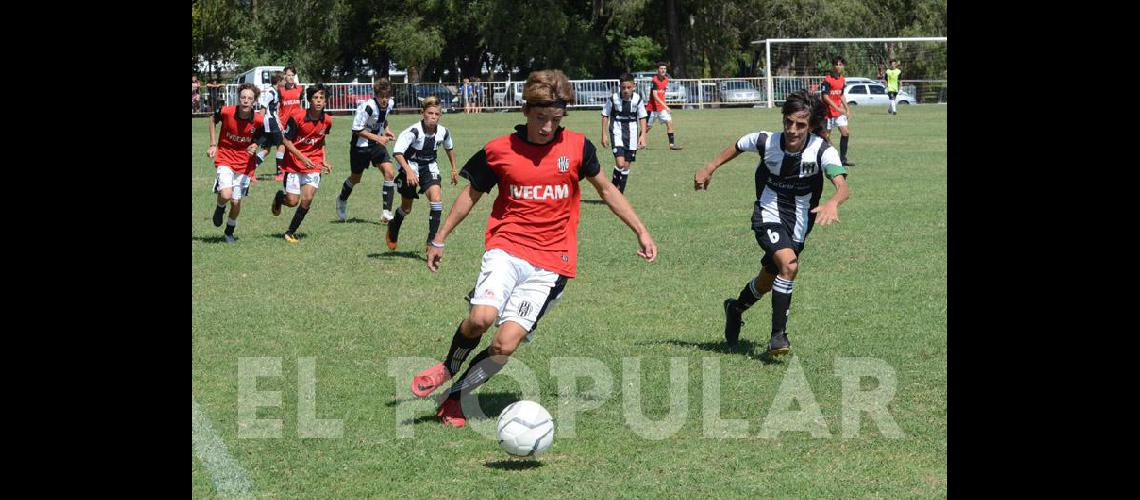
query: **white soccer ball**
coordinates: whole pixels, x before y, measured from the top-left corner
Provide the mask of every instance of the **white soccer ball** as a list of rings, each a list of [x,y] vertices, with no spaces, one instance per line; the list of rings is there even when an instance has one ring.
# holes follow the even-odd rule
[[[497,434],[500,445],[506,452],[512,455],[521,457],[534,456],[548,449],[552,442],[554,434],[554,424],[550,413],[537,402],[524,400],[510,404],[502,411],[497,422]]]

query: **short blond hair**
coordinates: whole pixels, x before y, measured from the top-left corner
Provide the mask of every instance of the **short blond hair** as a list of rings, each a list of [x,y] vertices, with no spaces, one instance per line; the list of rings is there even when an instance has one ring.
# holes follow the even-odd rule
[[[422,105],[422,111],[426,111],[430,107],[434,107],[432,106],[439,107],[440,105],[440,100],[438,96],[431,95],[424,99]]]
[[[561,70],[552,69],[550,70],[537,70],[530,73],[524,85],[523,98],[527,103],[527,105],[564,107],[575,102],[575,94],[572,86],[568,78]]]

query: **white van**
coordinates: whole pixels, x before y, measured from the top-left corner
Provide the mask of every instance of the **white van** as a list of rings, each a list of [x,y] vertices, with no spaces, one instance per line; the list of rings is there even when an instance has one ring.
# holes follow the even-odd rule
[[[262,92],[266,91],[271,85],[272,73],[279,71],[284,72],[285,66],[257,66],[235,77],[233,84],[253,83],[258,85]],[[295,80],[298,83],[302,81],[298,75]]]

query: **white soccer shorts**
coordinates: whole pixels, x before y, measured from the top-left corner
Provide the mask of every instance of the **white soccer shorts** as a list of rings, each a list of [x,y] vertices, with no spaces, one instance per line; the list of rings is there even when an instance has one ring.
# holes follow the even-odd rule
[[[497,309],[499,316],[496,326],[510,320],[523,327],[528,333],[532,331],[542,309],[550,298],[549,310],[561,297],[561,289],[553,299],[549,297],[561,276],[557,273],[531,264],[500,249],[492,249],[484,253],[480,272],[470,304],[490,306]],[[529,333],[526,340],[530,340]]]
[[[216,174],[214,192],[219,192],[223,189],[232,189],[232,199],[238,201],[248,193],[250,184],[250,176],[242,174],[235,174],[231,167],[225,166],[218,166],[216,169]]]
[[[319,189],[320,177],[320,173],[287,173],[285,180],[285,193],[297,195],[301,194],[301,185],[310,184]]]
[[[647,126],[653,126],[655,122],[666,123],[671,121],[671,115],[669,111],[663,110],[661,111],[656,111],[651,113],[648,121]]]
[[[842,126],[848,126],[848,119],[846,115],[841,115],[841,116],[829,118],[827,122],[827,129],[830,130],[830,129]]]

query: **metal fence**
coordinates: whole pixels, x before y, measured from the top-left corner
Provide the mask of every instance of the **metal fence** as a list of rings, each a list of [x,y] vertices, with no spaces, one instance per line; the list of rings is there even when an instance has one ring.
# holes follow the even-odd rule
[[[425,97],[437,96],[445,113],[462,113],[469,108],[473,111],[501,111],[516,110],[521,107],[523,82],[473,82],[474,90],[462,96],[460,92],[461,83],[392,83],[396,113],[418,113]],[[666,89],[665,99],[669,106],[684,109],[697,109],[731,107],[768,107],[768,78],[750,78],[704,79],[672,79]],[[339,114],[353,112],[359,103],[372,98],[372,85],[368,83],[325,83],[328,90],[326,111]],[[570,108],[599,109],[613,92],[619,91],[619,83],[617,79],[572,80],[577,102]],[[905,80],[900,82],[900,90],[913,97],[916,103],[947,103],[947,80]],[[775,106],[781,105],[788,94],[803,89],[818,93],[823,76],[784,77],[778,75],[772,79],[772,100]],[[215,104],[229,105],[237,102],[237,84],[227,84],[217,95],[218,99],[211,99],[209,91],[203,87],[200,114],[208,114]],[[635,82],[638,93],[649,99],[650,79],[639,79]]]

